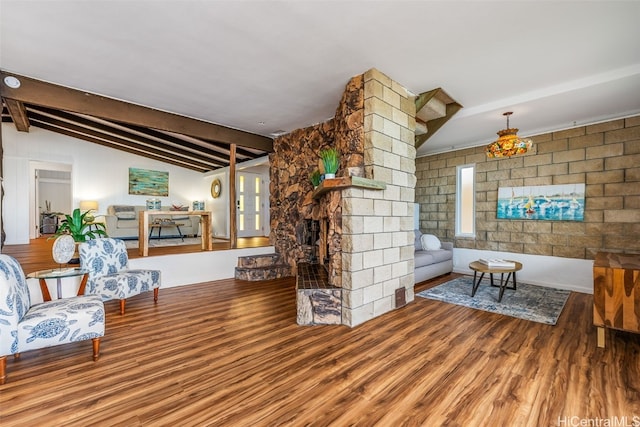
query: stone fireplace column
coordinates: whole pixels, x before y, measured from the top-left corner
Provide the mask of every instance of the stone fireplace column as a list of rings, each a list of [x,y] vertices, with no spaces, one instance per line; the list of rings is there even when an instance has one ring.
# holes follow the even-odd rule
[[[352,187],[342,190],[342,323],[353,327],[414,300],[413,288],[414,282],[413,209],[415,185],[415,162],[416,152],[414,144],[415,118],[415,102],[405,88],[377,70],[372,69],[364,73],[364,172],[366,178],[386,183],[386,190],[373,190]]]

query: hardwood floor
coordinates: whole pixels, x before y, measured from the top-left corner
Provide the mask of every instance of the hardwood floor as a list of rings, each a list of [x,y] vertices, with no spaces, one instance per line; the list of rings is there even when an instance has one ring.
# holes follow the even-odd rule
[[[640,335],[618,332],[608,333],[606,348],[596,348],[596,333],[592,323],[592,296],[573,292],[556,326],[544,325],[417,297],[413,303],[354,328],[342,326],[296,326],[295,280],[285,279],[263,282],[244,282],[231,279],[160,290],[159,303],[153,304],[152,292],[128,299],[126,315],[118,315],[115,301],[106,302],[107,324],[99,361],[92,362],[90,341],[23,353],[20,359],[7,358],[8,383],[0,387],[0,424],[10,426],[140,425],[221,426],[348,426],[433,426],[444,425],[471,426],[569,426],[572,418],[589,419],[640,417]],[[416,292],[452,278],[447,276],[416,286]]]

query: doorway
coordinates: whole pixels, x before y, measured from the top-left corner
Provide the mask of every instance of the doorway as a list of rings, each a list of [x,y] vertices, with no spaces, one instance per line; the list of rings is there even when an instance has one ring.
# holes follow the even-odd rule
[[[237,198],[236,202],[238,237],[264,236],[264,221],[265,219],[263,194],[264,180],[260,174],[245,172],[239,172],[237,176]]]
[[[34,161],[30,162],[31,180],[30,191],[31,195],[30,200],[30,229],[29,238],[32,239],[42,236],[43,231],[49,232],[53,229],[55,233],[55,228],[50,221],[55,215],[52,214],[60,213],[71,214],[73,202],[71,180],[72,166],[69,164],[62,164],[46,162],[38,162]],[[43,228],[43,221],[47,223]]]

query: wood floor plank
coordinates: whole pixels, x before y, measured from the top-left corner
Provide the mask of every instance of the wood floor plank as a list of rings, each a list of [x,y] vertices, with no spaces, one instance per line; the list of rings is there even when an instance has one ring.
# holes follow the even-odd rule
[[[354,328],[339,326],[297,326],[294,279],[250,283],[230,279],[161,290],[157,305],[149,293],[128,299],[126,315],[119,316],[117,302],[107,302],[107,324],[99,361],[92,362],[90,343],[83,342],[23,353],[19,360],[7,359],[8,382],[0,387],[0,425],[78,426],[95,425],[192,426],[344,426],[351,425],[408,426],[439,425],[475,426],[492,425],[526,426],[557,425],[560,417],[600,418],[640,415],[640,336],[613,330],[607,334],[606,348],[598,348],[592,320],[592,296],[573,292],[556,326],[549,326],[421,298],[406,306]],[[416,292],[451,278],[445,277],[418,285]]]

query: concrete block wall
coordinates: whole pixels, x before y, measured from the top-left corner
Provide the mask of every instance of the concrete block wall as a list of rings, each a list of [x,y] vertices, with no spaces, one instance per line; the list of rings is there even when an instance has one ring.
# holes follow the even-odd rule
[[[484,153],[484,146],[418,158],[416,162],[416,202],[420,204],[420,229],[448,241],[454,241],[455,247],[592,260],[598,251],[640,253],[640,115],[628,118],[577,127],[561,131],[532,136],[534,147],[533,152],[507,159],[488,159]],[[496,215],[498,187],[562,184],[586,183],[584,222],[516,220],[497,220]],[[456,166],[464,164],[476,164],[476,239],[455,237]]]
[[[397,289],[402,289],[407,302],[414,300],[413,289],[414,282],[413,211],[415,176],[415,150],[414,146],[415,106],[413,99],[401,85],[377,70],[373,69],[364,73],[364,161],[365,177],[385,182],[387,186],[386,190],[374,190],[351,188],[342,191],[342,259],[343,323],[352,327],[396,308],[395,295]]]

